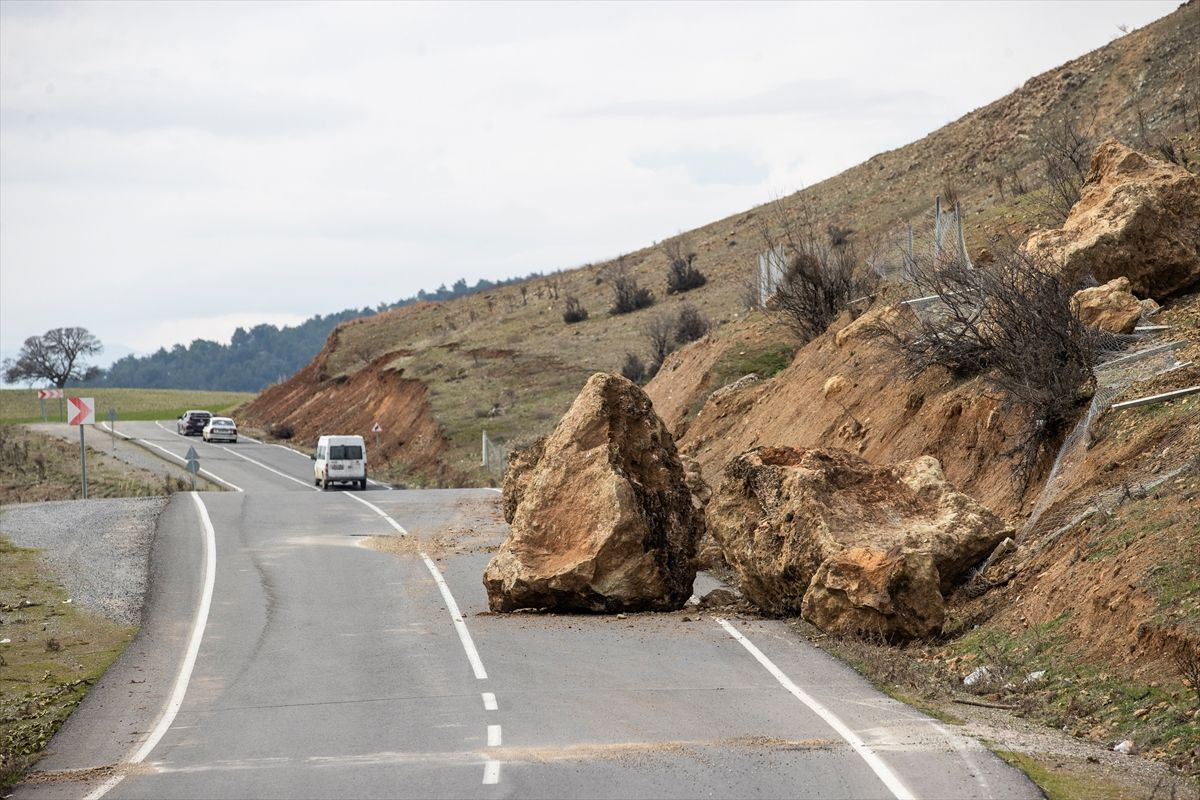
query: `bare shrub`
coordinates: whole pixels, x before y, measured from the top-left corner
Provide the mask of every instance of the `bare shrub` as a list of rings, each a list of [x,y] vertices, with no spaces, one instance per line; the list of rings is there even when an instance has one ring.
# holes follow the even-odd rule
[[[651,377],[658,371],[667,356],[674,348],[674,335],[676,320],[668,313],[664,311],[656,313],[646,321],[644,328],[649,344],[649,362],[646,368],[646,374]]]
[[[676,345],[680,346],[699,339],[707,333],[711,326],[707,317],[695,306],[690,303],[683,303],[680,308],[674,324],[673,336]]]
[[[778,200],[760,220],[760,233],[769,250],[782,254],[786,268],[770,305],[803,342],[811,341],[825,331],[841,311],[849,309],[852,301],[871,292],[877,284],[877,275],[860,262],[848,230],[835,225],[828,226],[825,239],[819,235],[811,211],[806,203],[802,203],[796,215],[791,216]]]
[[[291,425],[286,423],[275,423],[268,425],[267,430],[268,435],[275,439],[286,440],[290,440],[294,435],[294,431]]]
[[[608,312],[613,315],[625,314],[651,306],[654,302],[653,294],[650,290],[639,286],[636,277],[630,274],[623,258],[619,258],[604,269],[604,279],[610,286],[613,292],[613,303]]]
[[[1200,647],[1190,641],[1181,641],[1177,645],[1172,655],[1172,660],[1180,674],[1191,688],[1195,695],[1196,706],[1200,709]]]
[[[1020,455],[1015,476],[1025,488],[1045,448],[1059,438],[1094,392],[1095,340],[1069,304],[1076,287],[1055,265],[1037,260],[1011,243],[998,249],[994,261],[984,267],[970,268],[951,252],[938,259],[915,258],[912,277],[919,293],[938,297],[936,303],[919,311],[910,323],[877,324],[873,332],[898,351],[910,379],[933,367],[942,367],[958,378],[980,375],[1010,401],[1029,410],[1029,420],[1009,453]]]
[[[1080,191],[1088,172],[1094,143],[1071,119],[1063,118],[1043,129],[1036,139],[1036,145],[1045,174],[1048,191],[1043,204],[1054,222],[1060,223],[1066,219],[1075,203],[1080,199]]]
[[[621,369],[621,374],[629,380],[639,384],[646,376],[646,368],[640,357],[636,354],[631,352],[627,352],[624,363]]]
[[[564,323],[571,324],[588,319],[588,312],[579,299],[571,295],[567,295],[563,317]]]
[[[708,279],[693,265],[698,254],[691,251],[688,240],[684,236],[680,236],[663,244],[662,249],[668,260],[667,283],[667,295],[685,292],[704,286]]]

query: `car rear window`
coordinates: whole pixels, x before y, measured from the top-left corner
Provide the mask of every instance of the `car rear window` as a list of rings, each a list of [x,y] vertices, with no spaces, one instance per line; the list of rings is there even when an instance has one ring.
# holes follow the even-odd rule
[[[362,447],[357,445],[331,445],[329,458],[332,460],[362,460]]]

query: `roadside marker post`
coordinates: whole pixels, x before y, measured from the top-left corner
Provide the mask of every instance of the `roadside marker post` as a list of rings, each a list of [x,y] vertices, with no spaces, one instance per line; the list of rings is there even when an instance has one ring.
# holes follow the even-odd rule
[[[191,473],[192,492],[196,490],[196,476],[200,469],[198,459],[198,455],[194,447],[189,446],[189,450],[185,455],[187,472]]]
[[[45,400],[48,398],[59,398],[61,403],[64,393],[62,389],[43,389],[38,391],[38,396],[42,418],[44,423],[48,421],[46,411]]]
[[[68,418],[68,424],[72,426],[78,426],[80,431],[81,482],[82,486],[82,499],[87,499],[86,450],[84,425],[95,425],[95,405],[94,398],[88,398],[70,397],[68,402],[75,410],[74,416]]]
[[[377,448],[380,446],[380,435],[383,430],[379,422],[375,422],[371,429],[371,430],[375,435],[375,444]]]
[[[107,413],[107,418],[109,422],[110,433],[111,433],[112,444],[114,455],[116,450],[115,443],[115,426],[118,415],[116,408],[110,408]]]

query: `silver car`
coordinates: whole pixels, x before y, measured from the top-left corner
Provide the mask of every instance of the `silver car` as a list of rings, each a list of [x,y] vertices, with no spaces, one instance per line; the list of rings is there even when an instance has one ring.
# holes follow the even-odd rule
[[[233,443],[237,443],[237,428],[233,419],[225,417],[212,417],[202,431],[203,441],[210,442],[221,440]]]

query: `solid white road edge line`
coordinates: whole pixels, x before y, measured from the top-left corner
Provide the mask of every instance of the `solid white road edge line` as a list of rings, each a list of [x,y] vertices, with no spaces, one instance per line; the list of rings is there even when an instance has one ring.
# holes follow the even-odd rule
[[[119,432],[114,432],[119,436],[136,444],[148,446],[160,451],[172,458],[186,465],[186,459],[152,442],[123,434]],[[198,473],[228,487],[237,492],[243,492],[243,489],[229,481],[216,475],[208,470],[201,468]],[[107,423],[100,423],[101,426],[111,431]],[[167,430],[156,421],[155,424],[159,427]]]
[[[852,730],[827,708],[797,685],[748,639],[726,620],[718,617],[716,621],[758,661],[780,684],[837,732],[862,758],[897,800],[915,800],[915,796],[910,792],[900,779],[874,751]]]
[[[496,724],[487,726],[487,747],[499,747],[502,743],[502,733],[501,726]]]
[[[167,707],[147,738],[128,760],[129,765],[141,763],[151,752],[168,730],[176,717],[186,694],[206,625],[214,590],[216,565],[215,532],[206,508],[198,493],[190,492],[191,496],[198,510],[204,530],[205,540],[205,567],[203,587],[199,606],[197,609],[184,658],[179,670]],[[119,774],[110,778],[86,796],[84,800],[98,800],[123,780],[125,775]]]
[[[485,711],[494,711],[498,710],[498,705],[495,694],[490,692],[481,693]]]

